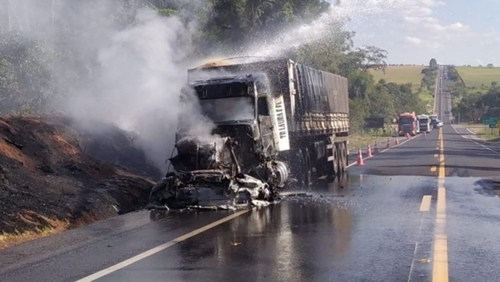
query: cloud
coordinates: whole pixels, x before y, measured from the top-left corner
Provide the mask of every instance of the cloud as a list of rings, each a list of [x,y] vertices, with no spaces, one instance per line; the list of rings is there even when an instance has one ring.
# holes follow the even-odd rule
[[[416,37],[406,36],[406,42],[412,45],[419,46],[421,45],[422,41],[421,39]]]
[[[388,62],[401,63],[416,62],[428,62],[429,57],[438,57],[443,61],[451,63],[457,63],[477,64],[476,58],[481,58],[484,64],[490,61],[496,65],[500,65],[500,57],[497,53],[495,47],[500,45],[500,31],[496,30],[489,17],[494,15],[494,11],[488,11],[490,16],[478,14],[472,14],[466,18],[458,17],[459,11],[467,8],[467,4],[463,3],[457,4],[448,0],[446,4],[443,0],[364,0],[368,2],[383,2],[391,6],[391,13],[383,16],[377,16],[370,19],[374,24],[367,26],[356,26],[356,30],[363,34],[375,33],[374,38],[367,38],[356,36],[355,41],[356,45],[375,45],[389,52]],[[480,29],[479,27],[486,20],[489,27]],[[466,42],[474,42],[475,48],[471,48]],[[482,50],[479,56],[477,50]],[[449,6],[444,9],[445,4]]]
[[[441,45],[438,41],[430,41],[424,40],[418,37],[410,36],[405,36],[404,40],[406,44],[413,47],[417,47],[427,49],[438,49],[442,47],[442,43]]]

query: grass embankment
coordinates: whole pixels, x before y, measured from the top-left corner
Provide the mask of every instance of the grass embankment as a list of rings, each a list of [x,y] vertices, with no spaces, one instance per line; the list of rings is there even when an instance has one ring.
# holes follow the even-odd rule
[[[20,244],[26,242],[42,238],[62,232],[68,230],[71,224],[67,221],[64,221],[43,217],[48,223],[51,227],[40,228],[36,228],[32,230],[28,230],[14,233],[0,233],[0,249]]]
[[[491,129],[487,125],[483,124],[470,124],[466,126],[470,131],[474,132],[478,137],[484,140],[492,142],[500,142],[500,136],[499,131],[497,128]]]
[[[365,134],[361,135],[355,135],[349,136],[348,141],[349,139],[349,147],[351,151],[360,149],[366,149],[369,144],[373,149],[373,145],[376,143],[385,141],[389,138],[391,138],[392,137],[387,134],[384,136],[381,135],[377,136],[369,134]]]
[[[348,137],[350,150],[356,150],[360,148],[365,150],[369,144],[372,148],[375,143],[386,142],[388,138],[393,138],[396,134],[397,126],[391,125],[392,126],[387,126],[385,135],[380,128],[379,133],[373,132],[366,132],[353,134]]]
[[[424,100],[427,104],[427,109],[430,113],[433,109],[434,103],[434,99],[433,94],[429,93],[426,89],[420,89],[421,81],[423,76],[421,73],[425,66],[387,66],[385,72],[377,70],[371,70],[371,73],[374,77],[375,81],[382,79],[386,80],[387,82],[391,82],[399,84],[411,83],[413,92],[419,94],[422,100]]]
[[[463,80],[467,88],[476,90],[481,92],[485,92],[489,89],[492,82],[495,81],[500,83],[500,67],[489,68],[485,67],[456,67],[457,72]]]

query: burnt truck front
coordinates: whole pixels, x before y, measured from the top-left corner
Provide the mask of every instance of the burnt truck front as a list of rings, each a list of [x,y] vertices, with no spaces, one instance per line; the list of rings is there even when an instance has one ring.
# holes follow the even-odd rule
[[[150,200],[150,208],[182,208],[192,206],[230,207],[240,204],[268,203],[274,200],[278,190],[285,185],[289,174],[286,162],[280,161],[279,151],[285,149],[279,141],[286,125],[283,97],[273,97],[267,76],[263,74],[247,74],[249,75],[215,77],[193,81],[184,89],[181,98],[181,104],[197,104],[197,111],[201,112],[201,118],[193,118],[194,114],[190,111],[184,111],[180,114],[176,136],[176,155],[169,160],[173,168],[151,191]]]

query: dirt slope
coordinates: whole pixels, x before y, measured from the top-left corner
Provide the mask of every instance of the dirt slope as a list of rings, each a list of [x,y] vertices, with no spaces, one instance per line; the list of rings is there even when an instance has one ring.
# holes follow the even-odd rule
[[[133,141],[129,134],[111,125],[95,122],[86,122],[85,127],[70,118],[61,117],[41,118],[0,117],[0,248],[20,242],[47,235],[143,207],[152,184],[162,175],[157,169],[148,164],[142,151],[134,146]]]

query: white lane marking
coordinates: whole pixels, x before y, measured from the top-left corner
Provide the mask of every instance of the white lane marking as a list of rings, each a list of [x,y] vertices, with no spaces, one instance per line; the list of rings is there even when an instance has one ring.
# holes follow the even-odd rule
[[[178,243],[186,240],[199,234],[233,219],[244,214],[250,210],[242,210],[231,215],[216,221],[179,237],[168,242],[153,248],[121,262],[110,267],[104,269],[81,279],[75,282],[89,282],[93,281],[109,274],[116,271],[126,267],[132,264],[166,249]]]
[[[488,147],[483,144],[477,142],[472,139],[468,138],[463,135],[460,134],[455,127],[455,126],[452,125],[452,127],[458,135],[459,135],[463,138],[470,141],[475,144],[480,146],[500,156],[500,152],[497,151]],[[480,138],[478,139],[474,139],[477,140],[481,140]]]
[[[387,148],[379,152],[380,153],[378,154],[383,153],[391,149],[402,145],[409,141],[413,140],[422,135],[418,135],[416,136],[415,136],[402,142],[401,142],[397,145],[392,146],[391,148]],[[348,168],[357,164],[357,161],[355,161],[348,165],[347,168]],[[374,157],[377,155],[373,155],[372,157],[363,158],[363,160],[366,160]],[[356,156],[357,158],[357,153]]]
[[[469,132],[475,135],[476,135],[476,133],[472,131],[468,128],[466,128]]]
[[[455,126],[452,126],[456,132],[456,133],[461,135],[463,138],[468,139],[476,140],[480,140],[482,139],[478,137],[476,133],[472,131],[468,128],[465,128],[468,132],[472,134],[473,135],[467,136],[468,135],[463,135],[460,133],[458,131]]]
[[[494,153],[500,156],[500,153],[499,152],[484,145],[474,141],[472,142]]]

